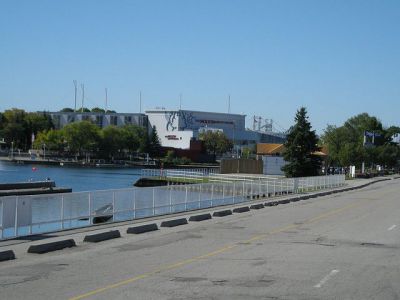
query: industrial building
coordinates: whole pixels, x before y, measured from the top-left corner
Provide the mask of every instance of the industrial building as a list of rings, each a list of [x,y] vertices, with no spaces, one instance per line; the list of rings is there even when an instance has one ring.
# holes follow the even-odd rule
[[[94,123],[100,128],[106,127],[110,125],[119,126],[130,125],[137,125],[143,127],[147,127],[147,117],[145,114],[137,113],[124,113],[84,112],[50,112],[48,113],[51,117],[54,125],[56,129],[60,129],[69,124],[74,122],[85,121],[89,121]]]
[[[130,124],[147,128],[150,130],[155,126],[160,140],[161,146],[169,148],[190,150],[198,139],[201,132],[208,131],[221,131],[234,143],[235,151],[239,152],[240,148],[247,146],[254,146],[259,143],[283,143],[286,138],[285,134],[281,133],[272,132],[272,127],[264,128],[253,126],[252,130],[247,128],[245,123],[246,115],[242,114],[222,113],[187,110],[177,110],[155,109],[146,111],[145,114],[139,113],[81,112],[49,112],[56,129],[59,129],[71,123],[81,121],[89,121],[102,128],[112,125],[117,126],[122,126]]]
[[[169,147],[181,149],[190,149],[190,141],[198,139],[200,133],[204,131],[222,131],[228,138],[232,140],[236,149],[245,146],[255,145],[258,143],[280,143],[284,142],[286,138],[285,134],[256,130],[246,129],[245,123],[246,115],[242,114],[221,113],[186,110],[173,110],[158,109],[146,111],[150,128],[155,127],[159,136],[162,147]]]

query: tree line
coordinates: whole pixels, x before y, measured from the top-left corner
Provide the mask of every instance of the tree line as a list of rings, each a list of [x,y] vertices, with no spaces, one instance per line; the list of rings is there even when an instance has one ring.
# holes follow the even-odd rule
[[[325,147],[328,152],[325,163],[325,167],[346,167],[353,165],[360,169],[363,162],[371,171],[376,165],[380,165],[387,169],[400,168],[400,146],[392,140],[396,135],[400,133],[400,128],[396,126],[384,127],[381,121],[375,117],[365,113],[359,114],[350,118],[341,126],[328,125],[321,137],[317,136],[308,119],[306,108],[302,107],[296,113],[294,125],[289,129],[285,146],[284,159],[288,162],[282,169],[288,177],[312,176],[318,175],[321,169],[322,158],[319,152]]]
[[[49,114],[42,112],[26,112],[23,110],[14,108],[0,113],[0,137],[4,138],[5,142],[9,145],[13,144],[14,149],[28,150],[29,149],[44,149],[49,150],[61,155],[66,155],[83,156],[89,153],[95,154],[96,157],[108,159],[116,157],[122,157],[126,154],[135,152],[148,153],[152,156],[158,156],[161,148],[159,139],[155,128],[149,133],[146,128],[134,125],[126,125],[121,127],[109,126],[101,129],[96,125],[88,121],[75,122],[67,125],[61,129],[54,129],[54,125]]]

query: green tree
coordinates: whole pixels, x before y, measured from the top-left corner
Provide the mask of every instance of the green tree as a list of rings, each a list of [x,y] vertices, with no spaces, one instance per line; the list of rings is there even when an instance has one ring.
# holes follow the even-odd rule
[[[100,113],[105,113],[105,110],[101,108],[97,107],[93,108],[92,108],[91,112]]]
[[[74,112],[74,109],[66,107],[66,108],[61,109],[60,112]]]
[[[312,130],[312,126],[308,120],[307,112],[305,107],[301,107],[297,112],[295,118],[295,124],[290,128],[285,145],[284,159],[288,162],[282,169],[287,177],[297,177],[318,175],[321,165],[321,160],[317,155],[313,154],[320,149],[318,146],[318,139],[314,130]]]
[[[52,129],[48,131],[42,131],[38,133],[35,139],[33,146],[36,149],[41,149],[45,143],[47,149],[55,151],[62,152],[64,151],[65,144],[64,141],[63,130],[56,130]]]
[[[113,158],[120,152],[124,149],[124,139],[121,128],[114,126],[109,126],[101,130],[101,141],[100,146],[101,152],[103,152],[104,153],[106,157],[110,157]]]
[[[124,148],[128,150],[130,152],[134,152],[140,150],[141,148],[145,148],[146,139],[145,137],[147,134],[144,128],[140,127],[136,125],[126,125],[122,127],[121,133],[123,137],[124,143]]]
[[[160,156],[161,146],[160,140],[155,126],[153,126],[151,131],[149,140],[148,141],[148,151],[151,157],[156,157]]]
[[[90,122],[86,121],[82,121],[80,122],[75,122],[67,125],[63,128],[64,136],[70,151],[80,154],[84,152],[89,152],[97,149],[100,139],[100,131],[98,127]]]
[[[205,148],[208,153],[213,155],[215,160],[216,155],[221,155],[227,152],[232,150],[233,146],[232,140],[231,142],[224,133],[220,131],[204,131],[206,132],[202,132],[199,136],[199,139],[203,141]]]
[[[27,124],[25,119],[26,113],[23,109],[12,108],[12,109],[4,111],[3,116],[3,128],[1,134],[5,139],[5,141],[10,145],[13,141],[14,145],[14,148],[19,148],[26,149],[28,144]]]
[[[368,165],[378,164],[390,166],[395,165],[397,149],[389,146],[393,145],[392,140],[393,135],[400,132],[400,127],[391,126],[387,129],[383,128],[382,124],[377,118],[366,113],[362,113],[348,119],[342,126],[338,127],[330,125],[326,128],[321,138],[323,144],[327,146],[329,154],[329,164],[344,166],[354,165],[360,168],[363,161]],[[364,147],[364,131],[373,132],[379,135],[374,138],[374,146],[370,147]]]

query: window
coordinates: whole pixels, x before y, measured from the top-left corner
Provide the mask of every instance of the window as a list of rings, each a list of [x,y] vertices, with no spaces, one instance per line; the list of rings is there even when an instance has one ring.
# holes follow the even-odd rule
[[[118,120],[117,116],[110,116],[110,124],[113,125],[117,126],[118,122]]]
[[[125,116],[124,120],[125,122],[125,124],[132,124],[132,117],[130,116]]]

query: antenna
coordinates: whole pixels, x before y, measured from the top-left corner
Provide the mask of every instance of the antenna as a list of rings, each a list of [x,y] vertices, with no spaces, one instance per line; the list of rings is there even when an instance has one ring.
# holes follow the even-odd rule
[[[84,88],[84,84],[81,84],[82,96],[82,102],[81,111],[83,114],[84,102],[85,91]]]
[[[106,87],[105,89],[105,112],[107,112],[108,97],[108,91]]]
[[[77,94],[77,81],[75,80],[73,80],[74,88],[74,112],[76,112],[76,108]]]
[[[179,110],[181,110],[182,106],[182,93],[180,93],[179,98],[180,96],[179,106]]]
[[[142,113],[142,93],[140,90],[139,97],[139,101],[140,103],[139,102],[140,108],[140,113]]]
[[[228,94],[228,113],[230,113],[230,94]]]

